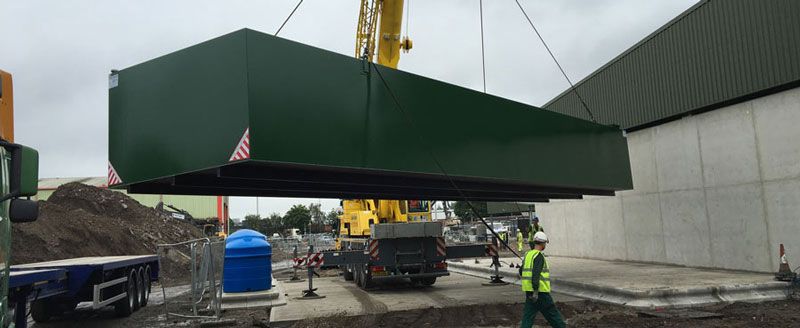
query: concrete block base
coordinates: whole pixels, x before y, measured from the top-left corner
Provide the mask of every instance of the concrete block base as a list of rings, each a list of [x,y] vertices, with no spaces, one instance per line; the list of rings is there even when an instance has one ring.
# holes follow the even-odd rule
[[[272,307],[286,305],[286,300],[279,288],[273,288],[269,290],[251,292],[233,293],[222,293],[222,309],[236,309],[262,307]],[[276,280],[273,279],[273,286],[277,287]]]

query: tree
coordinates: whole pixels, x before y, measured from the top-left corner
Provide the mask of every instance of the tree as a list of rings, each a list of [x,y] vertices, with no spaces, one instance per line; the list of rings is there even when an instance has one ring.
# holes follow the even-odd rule
[[[333,226],[335,228],[338,226],[339,218],[340,213],[335,209],[331,209],[326,215],[324,222],[325,224]]]
[[[325,212],[324,214],[321,210],[321,204],[317,203],[311,203],[308,208],[311,217],[311,221],[315,224],[322,224],[326,217]]]
[[[306,206],[298,204],[299,205],[295,205],[284,215],[283,220],[286,228],[296,228],[305,231],[311,221],[311,212]]]
[[[473,221],[478,219],[474,214],[468,203],[464,201],[456,201],[453,206],[453,210],[454,214],[464,221]],[[473,206],[480,216],[485,218],[488,215],[487,204],[486,202],[470,202]]]
[[[231,234],[236,231],[240,229],[240,226],[237,226],[237,225],[233,219],[229,218],[228,221],[227,226],[228,230],[228,234]]]
[[[250,214],[245,216],[244,220],[242,222],[242,227],[248,229],[254,230],[265,234],[267,233],[266,228],[262,219],[259,215],[254,214]]]

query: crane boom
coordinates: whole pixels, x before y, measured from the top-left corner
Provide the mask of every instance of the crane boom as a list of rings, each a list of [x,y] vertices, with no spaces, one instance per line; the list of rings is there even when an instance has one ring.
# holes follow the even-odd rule
[[[355,56],[373,62],[376,54],[376,37],[381,38],[377,40],[377,63],[392,68],[397,68],[400,54],[400,50],[410,50],[412,45],[410,39],[401,37],[401,29],[403,16],[404,0],[362,0],[361,3],[356,38]],[[380,28],[376,33],[379,24]]]

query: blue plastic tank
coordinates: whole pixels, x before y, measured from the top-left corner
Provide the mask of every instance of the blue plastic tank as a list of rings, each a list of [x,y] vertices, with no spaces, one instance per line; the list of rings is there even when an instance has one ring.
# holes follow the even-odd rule
[[[264,235],[256,231],[244,229],[231,234],[226,240],[223,270],[223,291],[227,293],[246,292],[258,291],[271,289],[272,283],[271,268],[271,246]]]

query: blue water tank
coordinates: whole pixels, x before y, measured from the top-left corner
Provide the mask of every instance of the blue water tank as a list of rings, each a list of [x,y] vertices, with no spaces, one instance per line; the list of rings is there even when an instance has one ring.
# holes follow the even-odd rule
[[[271,246],[263,234],[249,229],[243,229],[231,234],[226,240],[223,279],[223,292],[230,293],[268,290],[272,287]]]

